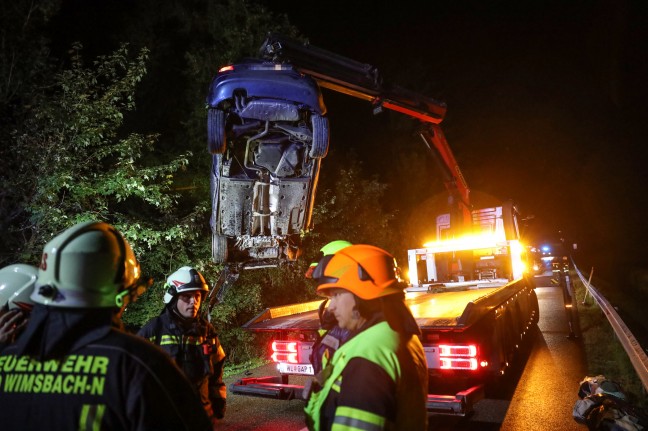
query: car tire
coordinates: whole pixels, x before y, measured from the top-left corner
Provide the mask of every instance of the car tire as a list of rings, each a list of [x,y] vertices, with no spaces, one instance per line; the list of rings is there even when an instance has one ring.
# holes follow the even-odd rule
[[[312,158],[316,159],[325,157],[327,155],[329,144],[329,122],[327,118],[317,114],[313,114],[311,117],[312,131],[313,134],[312,139],[312,144],[309,155]]]
[[[215,234],[215,232],[212,236],[212,259],[214,263],[218,264],[222,264],[227,262],[228,254],[227,237],[223,235]]]
[[[211,154],[224,154],[227,145],[225,125],[225,112],[216,108],[208,108],[208,149]]]

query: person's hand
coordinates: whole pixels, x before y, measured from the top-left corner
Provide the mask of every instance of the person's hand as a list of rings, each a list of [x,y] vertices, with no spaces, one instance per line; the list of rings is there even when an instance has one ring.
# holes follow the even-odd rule
[[[0,344],[9,343],[13,342],[16,337],[25,326],[28,320],[23,312],[19,310],[12,310],[0,316]]]

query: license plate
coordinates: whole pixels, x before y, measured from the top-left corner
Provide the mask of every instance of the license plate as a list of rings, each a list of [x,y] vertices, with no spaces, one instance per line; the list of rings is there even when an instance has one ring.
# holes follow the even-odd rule
[[[434,369],[439,368],[438,364],[440,363],[438,348],[436,347],[424,346],[424,350],[428,367],[430,369]]]
[[[282,363],[278,364],[279,373],[288,374],[314,375],[313,366],[310,364],[290,364]]]

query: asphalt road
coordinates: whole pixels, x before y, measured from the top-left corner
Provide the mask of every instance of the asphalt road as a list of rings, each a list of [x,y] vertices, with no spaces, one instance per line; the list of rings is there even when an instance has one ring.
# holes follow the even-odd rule
[[[550,276],[536,278],[540,315],[539,329],[528,347],[520,356],[521,360],[499,387],[489,391],[487,398],[477,403],[473,414],[466,418],[459,418],[440,416],[429,416],[429,430],[512,430],[519,431],[550,430],[583,431],[584,427],[575,422],[571,415],[580,380],[585,376],[586,367],[584,353],[578,338],[569,337],[571,333],[564,307],[562,292],[551,280]],[[297,431],[304,429],[303,412],[304,402],[299,400],[283,401],[243,396],[229,393],[226,418],[220,422],[219,430],[238,431],[250,430],[271,431]],[[274,365],[270,364],[247,372],[249,376],[264,376],[276,374]],[[243,375],[235,375],[225,379],[228,385]],[[291,383],[300,384],[294,378]]]

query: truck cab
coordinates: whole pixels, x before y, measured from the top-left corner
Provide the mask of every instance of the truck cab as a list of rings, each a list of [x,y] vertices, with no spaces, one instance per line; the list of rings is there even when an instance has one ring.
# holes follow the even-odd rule
[[[439,215],[436,219],[437,240],[425,244],[423,248],[408,250],[408,260],[410,284],[412,288],[431,287],[451,283],[464,283],[474,281],[508,282],[523,277],[526,272],[526,252],[519,239],[519,231],[517,223],[517,211],[511,202],[501,206],[476,210],[472,211],[472,227],[463,234],[450,229],[450,214]]]

